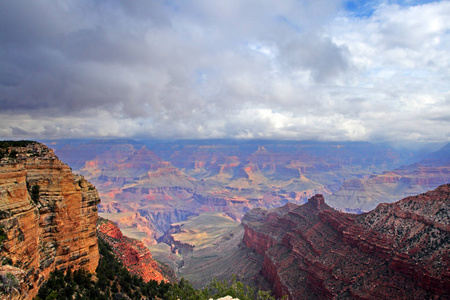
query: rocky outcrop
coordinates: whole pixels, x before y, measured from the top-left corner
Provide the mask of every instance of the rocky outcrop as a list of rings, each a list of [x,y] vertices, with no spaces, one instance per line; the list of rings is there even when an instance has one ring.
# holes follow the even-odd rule
[[[97,204],[101,201],[95,188],[81,176],[74,175],[69,167],[58,159],[50,149],[38,142],[21,143],[21,147],[7,147],[10,156],[2,158],[0,165],[0,223],[6,235],[0,254],[2,259],[25,273],[20,281],[24,283],[20,290],[20,299],[31,299],[37,292],[41,284],[49,277],[49,273],[55,269],[64,270],[68,268],[76,269],[83,268],[91,272],[95,271],[98,264],[99,256],[95,226],[97,219]],[[1,266],[0,271],[7,267]]]
[[[417,196],[409,197],[393,204],[381,204],[374,210],[366,214],[354,215],[338,212],[325,203],[322,195],[315,195],[303,206],[292,205],[272,210],[253,210],[246,215],[243,220],[245,231],[243,242],[249,248],[264,255],[264,262],[261,267],[261,272],[272,285],[276,297],[287,295],[289,299],[424,299],[438,298],[448,299],[450,294],[450,185],[444,185],[434,190]]]
[[[147,247],[141,242],[137,240],[124,236],[118,227],[113,223],[105,219],[100,219],[97,229],[99,236],[112,247],[113,251],[130,273],[140,276],[146,282],[153,280],[160,282],[163,281],[168,281],[164,277],[157,263],[153,258]]]

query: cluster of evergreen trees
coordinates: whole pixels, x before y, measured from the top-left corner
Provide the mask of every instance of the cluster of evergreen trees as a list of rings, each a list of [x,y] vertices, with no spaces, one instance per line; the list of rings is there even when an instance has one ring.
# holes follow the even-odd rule
[[[36,144],[36,142],[35,141],[21,140],[19,141],[0,141],[0,159],[4,157],[8,156],[11,158],[15,158],[17,154],[18,153],[14,150],[13,150],[8,154],[7,148],[12,147],[25,147],[30,144]]]
[[[35,141],[23,140],[17,141],[13,141],[9,140],[11,141],[0,141],[0,149],[4,149],[10,147],[25,147],[30,144],[36,144],[36,142]]]
[[[146,283],[139,276],[131,275],[118,259],[114,255],[110,246],[99,237],[100,259],[96,274],[92,274],[83,270],[77,270],[73,272],[69,270],[65,273],[61,271],[54,271],[47,282],[41,287],[35,300],[53,300],[57,299],[64,300],[85,300],[133,299],[140,300],[144,299],[191,300],[203,300],[212,298],[215,299],[229,295],[242,300],[274,300],[270,293],[265,291],[255,291],[253,288],[245,286],[234,278],[231,282],[214,280],[204,289],[194,289],[188,281],[182,279],[177,283],[171,283],[151,281]]]

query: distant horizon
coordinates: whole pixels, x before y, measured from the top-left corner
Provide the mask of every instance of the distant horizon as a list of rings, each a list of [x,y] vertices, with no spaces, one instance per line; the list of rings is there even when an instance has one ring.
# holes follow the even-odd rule
[[[146,142],[161,143],[179,143],[210,144],[210,142],[215,143],[227,143],[250,144],[267,143],[271,144],[282,143],[298,143],[300,144],[305,143],[336,144],[347,144],[351,145],[362,144],[370,144],[389,147],[393,147],[395,149],[406,149],[416,151],[421,151],[423,150],[432,152],[440,149],[450,144],[445,142],[436,142],[432,143],[420,142],[410,143],[398,142],[400,143],[386,142],[360,141],[348,141],[343,140],[339,141],[314,140],[272,139],[261,139],[215,138],[193,139],[187,138],[169,139],[157,138],[107,137],[102,137],[98,138],[56,138],[44,139],[40,138],[34,139],[22,139],[0,138],[0,141],[8,141],[6,140],[19,141],[24,140],[40,142],[45,144],[53,142],[66,142],[69,144],[73,142],[82,143],[94,141],[102,141],[106,142],[111,141],[124,142],[129,141],[146,145]]]

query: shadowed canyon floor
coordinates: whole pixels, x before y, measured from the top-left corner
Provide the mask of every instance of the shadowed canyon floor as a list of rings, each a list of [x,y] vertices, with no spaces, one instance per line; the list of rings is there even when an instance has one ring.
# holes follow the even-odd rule
[[[166,243],[149,247],[155,258],[173,266],[177,272],[178,276],[186,278],[197,288],[202,288],[213,278],[230,280],[231,275],[235,275],[247,284],[252,285],[257,285],[269,290],[269,286],[262,277],[258,276],[259,264],[263,262],[263,257],[246,248],[242,243],[244,232],[243,226],[222,213],[205,213],[198,216],[192,217],[185,221],[172,225],[170,230],[163,236],[162,241]],[[164,247],[160,245],[171,245]]]

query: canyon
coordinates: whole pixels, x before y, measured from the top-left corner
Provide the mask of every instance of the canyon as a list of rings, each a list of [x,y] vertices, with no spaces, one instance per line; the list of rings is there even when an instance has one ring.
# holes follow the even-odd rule
[[[408,196],[419,194],[435,188],[440,185],[445,184],[450,182],[450,143],[439,149],[418,162],[383,172],[380,174],[374,174],[367,178],[352,178],[344,181],[340,189],[327,197],[327,201],[332,207],[349,212],[362,212],[372,210],[379,204],[383,202],[393,202]]]
[[[52,150],[42,144],[34,142],[23,142],[18,146],[13,146],[2,149],[3,154],[0,163],[0,224],[4,233],[4,238],[0,252],[2,263],[0,267],[0,274],[5,275],[12,274],[15,288],[2,296],[7,298],[18,299],[30,299],[36,295],[41,284],[48,278],[51,271],[83,268],[91,272],[95,271],[99,260],[98,242],[96,234],[97,206],[100,202],[97,190],[82,176],[74,175],[69,167],[58,159]]]
[[[249,248],[245,241],[252,230],[245,224],[255,211],[271,210],[281,206],[277,213],[288,213],[297,205],[310,205],[308,199],[317,194],[323,194],[332,208],[345,212],[360,213],[372,210],[381,202],[394,202],[407,196],[422,193],[450,181],[449,145],[426,155],[421,155],[366,143],[336,143],[273,141],[240,142],[236,141],[164,141],[142,142],[117,140],[61,145],[56,151],[67,160],[99,188],[103,203],[99,206],[99,214],[114,221],[124,233],[140,240],[150,248],[155,257],[171,266],[179,276],[187,278],[199,289],[213,275],[225,280],[235,273],[245,283],[267,289],[281,290],[280,295],[286,291],[276,275],[270,275],[275,266],[271,267],[265,251],[275,245],[273,240],[264,245],[264,237],[253,239]],[[244,226],[238,225],[209,244],[199,247],[189,236],[207,234],[202,224],[210,213],[217,213],[236,222],[243,221]],[[351,297],[368,297],[377,296],[357,292]],[[84,153],[82,159],[75,154]],[[215,220],[211,224],[223,222]]]
[[[50,143],[58,155],[73,168],[75,172],[80,173],[96,186],[102,199],[99,209],[100,215],[114,221],[128,236],[139,239],[147,246],[155,245],[173,223],[184,221],[189,217],[208,212],[221,212],[239,222],[245,213],[256,207],[272,208],[281,206],[289,202],[301,204],[317,193],[328,195],[339,192],[345,182],[354,178],[362,180],[420,158],[418,154],[406,151],[397,151],[384,146],[357,142],[269,141],[203,140],[156,141],[106,140],[86,141],[54,141]],[[362,210],[362,206],[355,205],[354,210]]]
[[[260,271],[273,287],[276,297],[286,296],[290,299],[425,299],[439,298],[447,299],[450,293],[450,186],[446,184],[426,193],[409,197],[395,203],[378,205],[377,208],[367,213],[357,215],[344,213],[337,211],[326,204],[322,195],[316,195],[303,205],[289,204],[279,208],[269,210],[262,208],[254,209],[245,215],[243,221],[245,232],[243,239],[245,246],[264,257]]]
[[[270,142],[255,141],[251,142],[197,141],[169,142],[154,141],[148,144],[128,140],[76,142],[64,141],[62,145],[50,144],[69,166],[58,159],[53,150],[42,144],[34,142],[20,142],[0,149],[0,187],[1,279],[15,278],[14,288],[1,296],[13,299],[31,299],[52,271],[83,268],[94,273],[99,260],[98,236],[110,246],[117,257],[132,274],[138,275],[146,281],[166,282],[172,280],[155,258],[172,267],[179,277],[185,277],[200,289],[214,277],[227,280],[234,274],[244,283],[273,291],[276,297],[286,296],[290,299],[398,298],[409,299],[446,298],[450,293],[450,184],[437,185],[448,182],[449,145],[422,158],[411,159],[411,153],[398,152],[366,143]],[[344,211],[367,211],[369,202],[377,207],[360,214],[349,214]],[[363,193],[372,193],[374,201],[361,201]],[[416,190],[421,194],[398,201],[397,196],[413,194]],[[360,195],[354,204],[351,195]],[[340,200],[348,205],[339,207]],[[344,191],[359,191],[350,194]]]

